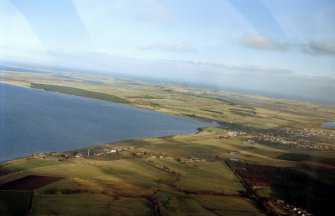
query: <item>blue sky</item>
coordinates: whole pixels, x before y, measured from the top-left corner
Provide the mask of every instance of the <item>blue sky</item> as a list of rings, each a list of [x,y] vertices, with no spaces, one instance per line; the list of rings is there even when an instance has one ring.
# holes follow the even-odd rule
[[[315,77],[329,79],[335,79],[335,1],[328,0],[179,0],[31,0],[0,0],[1,11],[0,20],[0,54],[2,59],[12,59],[95,68],[122,73],[167,78],[186,79],[191,76],[195,80],[216,83],[230,75],[237,82],[239,76],[273,77],[282,76],[288,79],[292,77]]]

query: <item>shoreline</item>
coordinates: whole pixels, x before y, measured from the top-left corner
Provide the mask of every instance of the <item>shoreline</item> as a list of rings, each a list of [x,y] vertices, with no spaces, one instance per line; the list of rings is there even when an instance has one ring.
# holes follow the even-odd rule
[[[69,94],[56,91],[51,91],[43,89],[38,88],[34,88],[30,86],[18,85],[17,85],[13,83],[4,82],[0,80],[0,84],[4,84],[12,86],[35,90],[49,93],[58,94],[62,95],[75,97],[87,100],[91,100],[101,102],[110,103],[114,103],[119,105],[122,106],[130,107],[131,108],[145,110],[167,115],[172,116],[176,116],[196,121],[207,122],[205,123],[215,124],[219,125],[219,122],[217,120],[208,118],[207,117],[197,116],[184,115],[180,115],[176,113],[164,112],[152,109],[148,107],[144,107],[133,105],[130,103],[125,103],[117,102],[106,100],[89,97],[75,95],[73,94]]]
[[[198,119],[192,118],[188,116],[177,115],[169,113],[158,112],[153,110],[132,106],[128,104],[118,103],[110,101],[80,96],[69,94],[41,89],[34,88],[15,85],[10,84],[2,82],[0,84],[21,88],[29,89],[33,91],[39,91],[44,92],[48,94],[56,94],[78,98],[83,99],[87,101],[96,101],[110,104],[111,103],[118,105],[116,106],[121,106],[133,109],[142,110],[157,113],[163,115],[187,119],[197,122],[202,123],[206,123],[207,125],[197,127],[190,133],[177,133],[162,135],[153,136],[137,137],[122,139],[114,140],[112,141],[108,140],[101,142],[93,143],[86,146],[80,147],[70,148],[63,150],[58,151],[58,150],[54,151],[42,152],[44,151],[39,152],[35,152],[24,156],[20,156],[8,159],[2,160],[0,161],[0,165],[1,165],[9,161],[26,158],[32,157],[32,154],[36,154],[47,153],[47,154],[55,152],[64,152],[77,150],[83,148],[87,148],[109,143],[114,143],[123,141],[127,141],[140,139],[151,138],[158,138],[166,136],[187,135],[199,133],[198,132],[200,128],[204,128],[211,127],[209,128],[219,127],[220,125],[219,123],[213,120],[211,121],[204,121],[204,119]]]
[[[85,149],[94,148],[104,145],[112,145],[121,142],[127,142],[138,141],[144,139],[159,139],[169,137],[177,136],[182,135],[180,136],[187,135],[194,135],[198,134],[200,129],[203,128],[216,128],[214,127],[200,127],[196,129],[194,133],[182,134],[175,134],[159,136],[145,137],[141,137],[130,139],[125,139],[108,142],[109,141],[106,142],[94,144],[87,146],[79,148],[72,149],[61,151],[40,152],[33,153],[30,155],[17,157],[17,158],[10,159],[2,161],[0,161],[0,168],[6,164],[16,160],[33,158],[35,154],[36,155],[45,154],[45,155],[60,154],[70,152],[77,151]]]

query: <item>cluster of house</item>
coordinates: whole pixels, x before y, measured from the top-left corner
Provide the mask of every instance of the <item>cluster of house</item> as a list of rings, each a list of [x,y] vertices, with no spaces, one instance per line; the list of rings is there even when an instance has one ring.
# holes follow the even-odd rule
[[[205,162],[206,160],[207,159],[196,157],[182,157],[184,158],[179,158],[178,160],[183,163],[196,162]]]
[[[80,158],[83,157],[83,154],[80,152],[78,152],[74,154],[75,159],[76,158]]]
[[[335,138],[335,134],[334,130],[317,129],[311,128],[306,128],[302,130],[297,130],[286,128],[281,131],[275,132],[271,132],[259,136],[258,139],[260,141],[270,142],[274,144],[283,145],[289,146],[294,148],[306,150],[315,150],[324,151],[335,150],[334,146],[330,145],[331,142],[334,142]],[[320,139],[320,142],[316,142],[315,139]],[[326,143],[322,143],[325,138]]]
[[[116,146],[110,149],[104,149],[104,152],[108,154],[119,152],[128,150],[132,150],[135,148],[132,146],[120,145],[122,146]]]
[[[307,150],[317,150],[322,151],[335,150],[335,147],[333,147],[323,144],[319,144],[315,145],[313,142],[307,141],[299,138],[296,140],[286,138],[288,137],[283,137],[271,135],[267,134],[268,135],[263,135],[259,137],[259,141],[271,142],[271,143],[279,145],[284,145],[289,146],[293,148]]]
[[[246,134],[245,132],[237,131],[225,131],[227,130],[224,131],[220,134],[219,134],[217,138],[219,139],[226,138],[230,138],[243,135],[247,135]]]
[[[87,153],[79,152],[75,153],[73,157],[80,158],[84,156],[99,156],[105,154],[111,154],[123,151],[129,150],[133,150],[135,148],[132,146],[120,145],[122,146],[115,146],[110,148],[106,148],[102,150],[92,149],[87,149]]]
[[[251,189],[256,190],[261,190],[263,188],[261,186],[255,185],[251,187],[253,188]]]
[[[155,156],[151,156],[151,158],[156,159],[156,158],[161,159],[165,157],[162,155],[153,155]]]
[[[218,139],[225,138],[236,137],[238,133],[235,131],[227,131],[227,132],[218,136]]]
[[[286,132],[294,136],[305,137],[303,138],[309,139],[312,137],[327,137],[328,139],[335,140],[335,130],[331,129],[327,129],[321,128],[323,129],[317,128],[305,128],[302,130],[298,130],[286,129]]]
[[[291,211],[295,213],[295,215],[304,216],[312,216],[312,214],[307,212],[306,210],[291,206]]]
[[[307,210],[296,207],[292,205],[287,204],[286,205],[284,200],[276,200],[277,207],[278,206],[279,206],[285,209],[290,213],[287,214],[291,215],[300,216],[312,216],[312,214],[307,212]]]

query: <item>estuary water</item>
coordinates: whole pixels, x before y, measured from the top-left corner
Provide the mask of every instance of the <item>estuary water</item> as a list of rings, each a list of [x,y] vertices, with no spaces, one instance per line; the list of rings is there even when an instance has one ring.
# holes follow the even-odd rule
[[[323,128],[335,129],[335,122],[323,122],[322,125]]]
[[[132,107],[126,105],[115,103],[50,92],[34,89],[18,87],[0,83],[0,161],[3,161],[29,155],[33,153],[69,150],[107,142],[146,137],[153,137],[169,135],[195,133],[197,128],[202,127],[210,126],[211,124],[177,116],[160,113]]]

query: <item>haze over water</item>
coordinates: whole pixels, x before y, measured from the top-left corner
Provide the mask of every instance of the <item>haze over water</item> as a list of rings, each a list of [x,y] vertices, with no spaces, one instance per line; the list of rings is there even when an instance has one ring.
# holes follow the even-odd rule
[[[144,137],[154,137],[168,135],[194,133],[197,128],[208,126],[211,124],[176,116],[135,108],[125,105],[115,103],[96,100],[26,88],[23,88],[0,83],[0,161],[8,160],[18,157],[31,155],[33,153],[69,150],[107,142]]]

